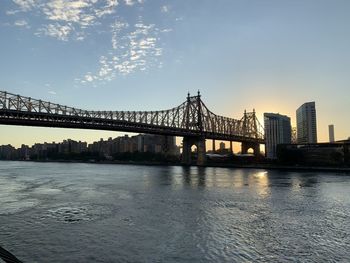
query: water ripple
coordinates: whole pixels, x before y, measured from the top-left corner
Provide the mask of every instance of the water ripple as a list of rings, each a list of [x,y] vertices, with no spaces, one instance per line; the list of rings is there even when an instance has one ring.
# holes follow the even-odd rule
[[[326,173],[300,173],[284,171],[267,171],[213,168],[205,169],[174,167],[72,164],[46,164],[23,162],[0,162],[0,238],[3,245],[25,262],[350,262],[350,176]]]

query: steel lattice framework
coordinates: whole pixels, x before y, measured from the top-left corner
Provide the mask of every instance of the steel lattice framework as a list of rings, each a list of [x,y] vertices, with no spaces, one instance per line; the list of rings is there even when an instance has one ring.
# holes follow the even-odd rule
[[[245,112],[243,117],[239,120],[217,115],[210,111],[202,101],[199,92],[197,96],[188,96],[186,101],[177,107],[168,110],[154,111],[92,111],[84,110],[13,94],[4,91],[0,91],[0,124],[53,127],[106,130],[158,134],[188,137],[189,136],[200,136],[208,139],[227,140],[231,141],[264,143],[264,138],[263,129],[256,117],[255,112]]]

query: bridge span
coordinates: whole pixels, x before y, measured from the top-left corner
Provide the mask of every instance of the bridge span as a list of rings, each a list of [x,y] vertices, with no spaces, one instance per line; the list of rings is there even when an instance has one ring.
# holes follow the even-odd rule
[[[176,107],[167,110],[147,111],[95,111],[79,109],[41,100],[9,93],[5,91],[0,91],[0,124],[7,125],[16,125],[50,127],[70,128],[104,130],[154,134],[183,137],[183,147],[182,160],[184,164],[191,164],[191,146],[197,145],[197,164],[202,166],[205,162],[205,155],[206,151],[205,140],[207,139],[229,141],[232,151],[232,142],[242,142],[242,153],[247,153],[248,149],[252,148],[255,154],[259,154],[259,145],[265,143],[263,129],[256,116],[255,111],[249,112],[245,111],[241,119],[235,119],[217,115],[210,111],[203,102],[199,93],[195,96],[188,95],[186,101]]]

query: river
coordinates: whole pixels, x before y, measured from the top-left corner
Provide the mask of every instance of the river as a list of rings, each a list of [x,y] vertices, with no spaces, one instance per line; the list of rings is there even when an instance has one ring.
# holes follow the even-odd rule
[[[1,161],[0,166],[0,245],[25,262],[290,262],[312,262],[333,261],[350,262],[350,174],[335,172],[303,172],[253,169],[211,168],[168,166],[108,165],[100,164],[11,162]]]

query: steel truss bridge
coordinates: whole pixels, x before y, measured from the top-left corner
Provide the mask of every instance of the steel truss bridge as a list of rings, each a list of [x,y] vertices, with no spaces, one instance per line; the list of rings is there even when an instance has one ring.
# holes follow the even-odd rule
[[[196,145],[198,153],[197,164],[204,164],[205,160],[205,139],[230,141],[232,150],[232,141],[238,142],[242,142],[242,153],[246,153],[249,148],[253,148],[255,153],[257,153],[259,144],[265,144],[263,129],[256,117],[255,111],[251,112],[244,112],[242,119],[235,119],[217,115],[210,111],[202,101],[200,93],[196,96],[191,96],[188,94],[186,101],[180,105],[171,109],[155,111],[96,111],[84,110],[23,96],[17,95],[0,90],[0,124],[9,125],[17,125],[51,127],[72,128],[119,131],[154,134],[183,137],[183,159],[184,163],[190,163],[191,149],[191,145]]]

